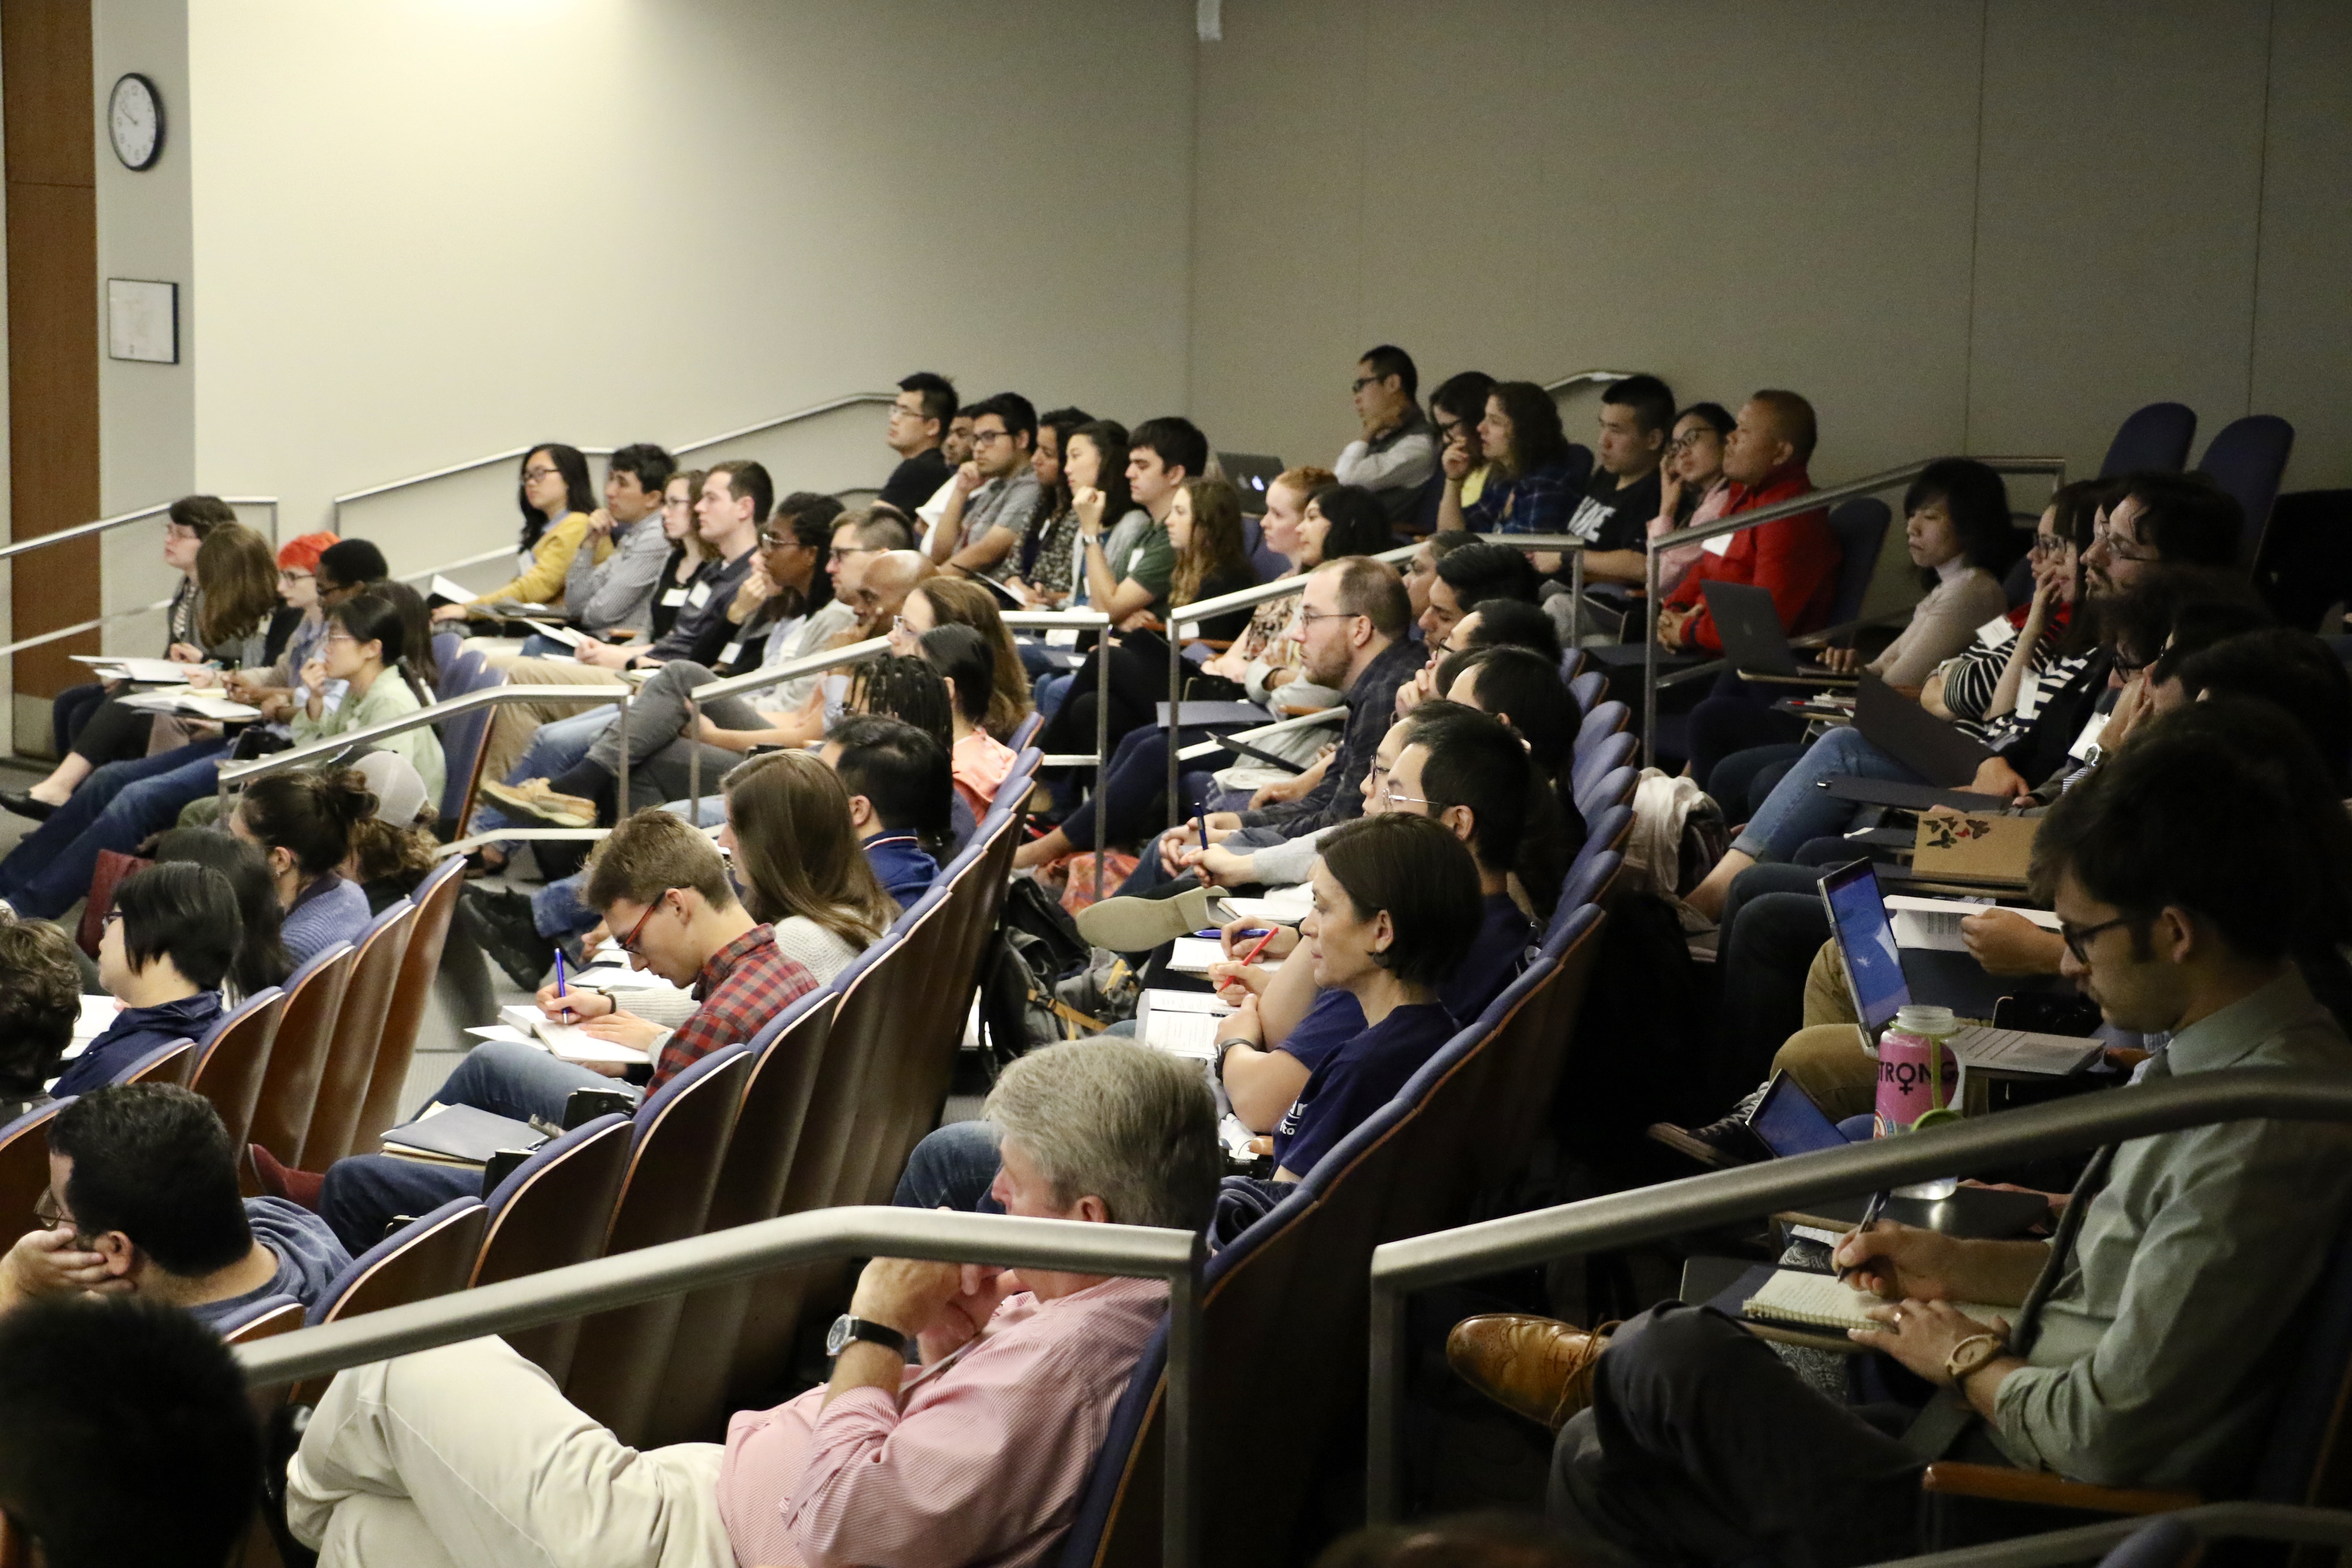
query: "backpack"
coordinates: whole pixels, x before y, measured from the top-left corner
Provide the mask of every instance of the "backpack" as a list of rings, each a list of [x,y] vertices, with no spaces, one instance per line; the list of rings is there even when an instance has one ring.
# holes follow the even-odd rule
[[[1653,894],[1675,910],[1688,931],[1705,930],[1709,922],[1685,908],[1679,895],[1698,884],[1728,849],[1729,839],[1722,810],[1691,778],[1671,777],[1653,767],[1641,773],[1633,803],[1634,823],[1624,854],[1627,889]]]
[[[1040,1045],[1076,1035],[1077,1015],[1055,1000],[1054,983],[1084,967],[1091,952],[1068,914],[1033,880],[1023,877],[1009,883],[999,924],[983,952],[979,979],[981,1066],[991,1084],[1005,1065]]]

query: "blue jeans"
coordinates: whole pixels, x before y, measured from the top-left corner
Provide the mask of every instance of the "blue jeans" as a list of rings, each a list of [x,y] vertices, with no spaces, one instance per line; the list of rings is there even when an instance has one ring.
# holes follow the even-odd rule
[[[960,1212],[1003,1213],[1003,1207],[990,1194],[1000,1163],[997,1130],[986,1121],[952,1122],[926,1135],[910,1156],[891,1199],[895,1205],[933,1209],[944,1207]]]
[[[1042,720],[1049,722],[1061,705],[1075,679],[1074,672],[1057,672],[1047,673],[1039,678],[1034,689],[1034,705]]]
[[[149,836],[173,826],[184,806],[217,788],[218,759],[226,750],[225,741],[196,742],[155,756],[106,764],[94,772],[64,805],[26,836],[0,863],[0,891],[22,915],[56,920],[87,893],[101,848],[130,854]]]
[[[1073,844],[1090,850],[1095,841],[1095,814],[1098,808],[1107,811],[1108,843],[1129,844],[1154,833],[1154,825],[1146,816],[1148,807],[1165,794],[1168,764],[1168,731],[1155,724],[1131,731],[1118,741],[1099,790],[1066,817],[1061,828]],[[1187,729],[1180,738],[1179,749],[1208,738],[1210,731]],[[1203,775],[1179,775],[1180,793],[1185,793],[1189,782]],[[1187,797],[1182,807],[1188,816],[1198,807],[1198,800]]]
[[[389,1222],[397,1215],[419,1216],[452,1198],[479,1194],[483,1173],[475,1167],[441,1165],[380,1155],[361,1155],[337,1162],[326,1174],[319,1211],[349,1248],[362,1249],[381,1239]],[[520,1121],[536,1116],[551,1123],[561,1123],[569,1094],[581,1088],[617,1089],[636,1098],[641,1092],[631,1085],[559,1059],[535,1047],[494,1040],[477,1045],[432,1098],[444,1104],[464,1104]]]
[[[1876,780],[1924,784],[1926,779],[1864,739],[1858,731],[1850,727],[1832,731],[1817,741],[1776,784],[1732,847],[1759,859],[1790,860],[1810,840],[1839,834],[1850,826],[1856,809],[1854,803],[1832,796],[1817,784],[1832,776],[1847,775]]]
[[[585,758],[597,738],[616,721],[614,710],[602,709],[546,722],[538,729],[522,757],[502,783],[518,785],[534,778],[552,778],[578,765]],[[515,825],[492,804],[486,802],[476,807],[471,831],[478,834]]]
[[[597,925],[600,916],[585,903],[583,894],[587,878],[584,872],[552,880],[530,896],[538,934],[553,942],[584,934]],[[717,826],[725,821],[724,800],[714,795],[702,797],[698,826]],[[668,803],[663,808],[684,818],[688,816],[689,802],[681,800]]]

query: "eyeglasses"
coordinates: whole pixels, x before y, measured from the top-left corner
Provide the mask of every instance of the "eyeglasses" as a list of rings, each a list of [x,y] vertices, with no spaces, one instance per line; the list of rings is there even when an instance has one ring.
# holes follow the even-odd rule
[[[1668,450],[1687,450],[1694,447],[1714,432],[1709,429],[1696,429],[1681,435],[1670,437],[1666,444]]]
[[[779,549],[791,546],[812,549],[815,547],[803,545],[794,535],[788,533],[780,533],[763,529],[758,536],[759,542],[763,549]]]
[[[291,569],[281,569],[277,575],[281,582],[293,583],[315,579],[315,574]]]
[[[1322,619],[1338,618],[1357,619],[1357,615],[1344,612],[1319,612],[1302,608],[1297,614],[1297,619],[1304,626]]]
[[[663,891],[655,901],[647,906],[639,919],[621,939],[619,944],[625,952],[636,956],[644,956],[637,944],[638,938],[654,912],[660,908],[670,893],[677,889],[671,889]]]
[[[2054,554],[2063,551],[2067,542],[2060,536],[2038,533],[2033,537],[2030,549],[2034,554]]]
[[[2125,542],[2111,531],[2102,535],[2098,542],[2104,545],[2110,559],[2114,561],[2136,563],[2149,563],[2158,560],[2158,552],[2138,548],[2135,542]],[[2126,548],[2126,542],[2133,542],[2133,548]]]
[[[51,1189],[44,1188],[35,1202],[33,1215],[40,1228],[48,1229],[72,1223],[72,1216],[65,1211]]]
[[[1427,798],[1405,794],[1391,785],[1381,790],[1382,797],[1391,807],[1397,807],[1415,804],[1431,805]]]
[[[356,647],[359,640],[345,630],[338,628],[327,633],[321,641],[325,643],[340,642]]]
[[[1010,441],[1012,437],[1010,431],[999,429],[988,431],[973,431],[970,438],[975,448],[990,447],[999,440]]]
[[[543,466],[525,468],[522,477],[526,482],[533,482],[553,475],[560,474],[561,470],[555,468]]]
[[[1350,386],[1351,395],[1360,392],[1366,387],[1386,379],[1384,376],[1374,375],[1360,377],[1353,380]]]
[[[120,922],[123,918],[122,912],[119,910],[110,910],[102,917],[101,923],[102,928],[111,926]]]
[[[2134,917],[2126,916],[2089,927],[2078,928],[2062,921],[2060,933],[2067,948],[2078,963],[2087,964],[2091,962],[2085,950],[2089,942],[2106,931],[2131,924]]]

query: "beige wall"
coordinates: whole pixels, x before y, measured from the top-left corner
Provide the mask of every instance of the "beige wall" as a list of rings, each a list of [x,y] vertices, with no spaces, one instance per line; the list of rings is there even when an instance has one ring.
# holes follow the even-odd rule
[[[539,438],[588,445],[704,437],[929,367],[954,375],[970,396],[1009,386],[1120,411],[1177,406],[1184,393],[1193,49],[1189,5],[1066,0],[985,11],[899,0],[197,0],[189,41],[203,116],[195,153],[195,248],[205,309],[196,417],[197,475],[207,485],[272,488],[285,498],[287,532],[320,524],[331,495]],[[415,565],[495,546],[517,526],[509,491],[495,486],[382,542]],[[891,458],[868,412],[864,468],[837,480],[877,482]]]
[[[2249,409],[2285,415],[2301,433],[2289,488],[2352,484],[2352,16],[2338,0],[1993,0],[1972,3],[1567,4],[1552,0],[1286,0],[1226,6],[1223,43],[1201,49],[1192,404],[1214,437],[1234,447],[1327,460],[1352,433],[1345,389],[1354,354],[1384,339],[1412,350],[1428,384],[1465,365],[1539,381],[1591,366],[1655,369],[1687,400],[1784,384],[1814,396],[1824,426],[1817,477],[1844,478],[1939,451],[2057,453],[2095,470],[2117,420],[2146,401],[2179,398],[2199,410],[2201,439]]]

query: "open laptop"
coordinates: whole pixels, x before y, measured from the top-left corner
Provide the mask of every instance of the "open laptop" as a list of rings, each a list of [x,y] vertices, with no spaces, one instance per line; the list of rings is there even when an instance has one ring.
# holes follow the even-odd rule
[[[1918,702],[1901,694],[1867,671],[1860,676],[1853,724],[1864,738],[1937,786],[1951,790],[1973,782],[1979,766],[1996,753],[1957,726],[1930,713]]]
[[[1856,1015],[1865,1037],[1874,1043],[1911,998],[1890,917],[1871,863],[1858,860],[1824,877],[1820,885]],[[2083,1070],[2102,1058],[2100,1042],[2084,1037],[2038,1034],[1965,1025],[1949,1038],[1953,1051],[1964,1068],[2062,1077]]]
[[[1265,492],[1268,487],[1284,470],[1282,459],[1272,456],[1219,451],[1215,457],[1225,477],[1240,492],[1242,511],[1248,515],[1263,515],[1265,510]]]
[[[1727,658],[1743,679],[1787,683],[1851,685],[1857,678],[1853,674],[1835,672],[1813,660],[1801,660],[1788,640],[1768,588],[1709,580],[1700,584]]]

